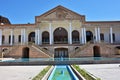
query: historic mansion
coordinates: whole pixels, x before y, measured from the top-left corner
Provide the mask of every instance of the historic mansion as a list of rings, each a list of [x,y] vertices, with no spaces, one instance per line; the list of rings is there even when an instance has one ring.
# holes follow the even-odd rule
[[[23,58],[44,58],[53,57],[57,58],[62,57],[92,57],[90,56],[97,57],[103,56],[106,57],[117,57],[119,53],[120,35],[120,21],[87,21],[85,20],[85,16],[70,10],[62,6],[58,6],[54,8],[39,16],[35,16],[35,23],[33,24],[27,23],[29,24],[11,24],[11,22],[6,18],[2,16],[0,16],[0,53],[4,53],[4,57]]]

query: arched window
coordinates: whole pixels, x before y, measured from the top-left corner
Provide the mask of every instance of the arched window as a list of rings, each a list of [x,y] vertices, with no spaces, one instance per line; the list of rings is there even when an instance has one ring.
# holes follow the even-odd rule
[[[31,32],[28,36],[28,41],[31,42],[35,42],[35,32]]]
[[[9,35],[9,45],[11,41],[11,35]],[[13,36],[12,43],[14,43],[14,34]]]
[[[5,42],[5,37],[6,36],[2,35],[2,44],[6,43]]]
[[[61,44],[65,43],[68,43],[68,34],[67,30],[63,29],[65,28],[60,27],[56,29],[55,28],[54,35],[54,43],[58,43],[56,44],[63,43]]]
[[[18,38],[18,42],[21,42],[21,35],[19,35]]]
[[[104,40],[104,34],[102,33],[100,33],[100,38],[103,42]]]
[[[112,39],[114,43],[115,41],[115,33],[112,33]],[[111,37],[109,33],[109,41],[111,41]]]
[[[86,31],[86,40],[87,42],[93,40],[93,33],[90,31]]]
[[[72,43],[79,43],[79,32],[75,30],[72,32]]]
[[[42,33],[42,43],[44,44],[48,44],[49,42],[49,32],[45,31]]]

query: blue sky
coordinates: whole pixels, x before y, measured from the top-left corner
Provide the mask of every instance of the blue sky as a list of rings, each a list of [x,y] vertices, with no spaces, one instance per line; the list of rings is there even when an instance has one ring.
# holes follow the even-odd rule
[[[86,21],[116,21],[120,20],[120,0],[1,0],[0,3],[0,15],[7,17],[11,22],[13,24],[24,24],[29,23],[27,22],[34,23],[35,21],[35,16],[38,16],[55,7],[59,5],[61,5],[69,9],[82,15],[85,15],[86,17]]]

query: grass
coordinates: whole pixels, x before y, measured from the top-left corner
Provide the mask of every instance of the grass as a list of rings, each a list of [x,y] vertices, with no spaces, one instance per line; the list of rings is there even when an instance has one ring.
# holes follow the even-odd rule
[[[83,69],[82,69],[78,66],[77,65],[73,65],[74,68],[87,80],[102,80],[99,78],[94,78],[87,72]]]
[[[38,75],[33,78],[32,80],[41,80],[51,67],[52,66],[49,66],[47,67],[41,71]]]

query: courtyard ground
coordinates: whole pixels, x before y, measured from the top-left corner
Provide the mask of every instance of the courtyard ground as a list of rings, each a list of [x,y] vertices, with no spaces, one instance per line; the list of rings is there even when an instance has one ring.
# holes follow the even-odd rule
[[[120,64],[91,64],[89,65],[80,65],[80,67],[85,69],[87,71],[99,78],[101,78],[101,80],[118,80],[120,76]]]
[[[0,66],[0,80],[32,80],[32,78],[38,74],[42,69],[43,71],[43,68],[47,67],[45,66]]]
[[[43,68],[47,67],[45,66],[0,66],[0,80],[30,80],[35,76],[42,70],[43,70]],[[101,80],[118,80],[120,76],[120,66],[119,66],[120,64],[88,64],[90,65],[86,64],[88,65],[80,65],[80,67],[85,69],[87,71],[99,78],[101,78]]]

